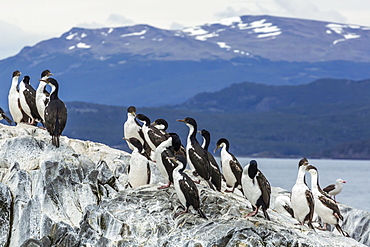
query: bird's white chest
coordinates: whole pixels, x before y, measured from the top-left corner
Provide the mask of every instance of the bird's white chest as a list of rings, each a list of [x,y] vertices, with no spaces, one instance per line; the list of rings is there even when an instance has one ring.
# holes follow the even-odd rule
[[[221,152],[221,165],[222,171],[224,175],[226,182],[228,186],[234,186],[237,181],[235,175],[232,170],[230,164],[230,162],[233,158],[226,150],[222,149]]]
[[[180,185],[179,181],[184,178],[182,176],[176,169],[173,172],[173,177],[175,190],[181,203],[185,208],[186,206],[186,199],[184,193],[181,188]]]
[[[136,152],[133,152],[131,156],[130,163],[130,170],[128,176],[129,183],[130,183],[133,188],[135,188],[139,186],[147,184],[148,179],[147,168],[147,164],[148,162],[146,158],[140,154]]]
[[[256,205],[257,200],[259,199],[262,194],[261,190],[259,187],[258,183],[255,178],[253,179],[251,179],[248,175],[243,172],[242,177],[242,184],[244,195],[252,205]]]
[[[297,183],[293,186],[291,194],[291,206],[293,210],[295,217],[299,222],[303,222],[305,217],[306,217],[310,210],[307,200],[305,192],[310,189],[303,183]]]
[[[315,207],[315,211],[320,218],[321,218],[323,222],[335,225],[336,224],[338,223],[338,219],[333,215],[333,210],[324,205],[319,199],[320,195],[321,196],[323,195],[317,190],[313,190],[314,201]]]

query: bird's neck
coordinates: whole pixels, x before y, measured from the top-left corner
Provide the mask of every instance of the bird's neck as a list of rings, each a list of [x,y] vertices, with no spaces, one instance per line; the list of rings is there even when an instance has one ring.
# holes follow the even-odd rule
[[[52,90],[51,88],[50,100],[51,99],[58,99],[58,91],[59,91],[58,87],[57,87],[53,85],[51,85]]]

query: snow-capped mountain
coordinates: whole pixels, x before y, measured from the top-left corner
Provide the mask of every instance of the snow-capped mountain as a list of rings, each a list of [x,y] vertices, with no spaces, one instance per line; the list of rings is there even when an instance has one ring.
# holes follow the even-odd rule
[[[115,28],[86,29],[74,28],[58,37],[43,41],[32,47],[26,47],[15,56],[0,61],[0,74],[2,89],[0,93],[1,106],[6,107],[7,90],[10,86],[12,72],[18,69],[25,75],[31,75],[31,84],[36,88],[41,72],[46,68],[50,69],[61,84],[60,97],[66,101],[83,101],[102,104],[119,105],[156,106],[181,103],[198,93],[220,90],[232,84],[246,81],[274,85],[307,83],[320,78],[343,78],[355,80],[370,78],[369,66],[370,62],[370,28],[352,25],[268,16],[242,16],[179,30],[165,30],[146,25],[139,25]]]

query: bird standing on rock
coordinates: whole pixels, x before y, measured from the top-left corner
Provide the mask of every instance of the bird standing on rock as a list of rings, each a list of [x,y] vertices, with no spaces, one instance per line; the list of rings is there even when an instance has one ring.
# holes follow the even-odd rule
[[[271,188],[270,184],[262,172],[258,169],[256,160],[252,160],[244,167],[242,177],[242,184],[244,195],[248,200],[251,204],[254,211],[246,216],[247,217],[256,215],[258,211],[259,207],[261,207],[263,211],[264,215],[267,220],[271,220],[266,210],[269,208],[270,202]]]
[[[203,149],[199,143],[196,138],[197,129],[197,125],[196,120],[190,117],[186,117],[185,119],[178,119],[177,121],[185,123],[189,127],[189,131],[187,139],[186,150],[186,155],[187,161],[194,175],[198,175],[204,179],[213,190],[214,188],[211,182],[210,164],[206,150]]]
[[[186,164],[186,158],[183,156],[176,155],[178,156],[168,158],[174,160],[177,164],[177,165],[173,172],[173,177],[175,190],[181,203],[185,208],[185,210],[180,212],[176,214],[176,216],[184,213],[188,212],[190,206],[197,210],[200,216],[206,219],[207,218],[200,208],[200,202],[199,193],[197,187],[194,182],[184,171]]]
[[[10,113],[11,116],[16,125],[17,125],[22,122],[27,122],[28,120],[28,116],[26,115],[21,107],[20,102],[19,92],[18,83],[19,77],[21,74],[21,72],[17,70],[13,72],[12,77],[12,81],[8,96],[8,105]]]
[[[45,126],[47,130],[52,137],[52,143],[57,149],[60,145],[60,141],[59,138],[63,131],[65,127],[67,120],[67,109],[63,101],[59,99],[58,92],[59,94],[59,85],[57,81],[53,78],[49,78],[46,80],[42,80],[51,86],[50,100],[48,104],[45,109]]]
[[[52,75],[54,75],[48,70],[44,70],[41,74],[41,80],[39,80],[39,84],[37,89],[36,90],[36,100],[37,110],[41,118],[43,125],[45,121],[44,117],[45,115],[45,109],[50,99],[50,94],[46,89],[46,85],[48,84],[44,81],[46,80]]]
[[[128,172],[128,183],[131,188],[135,188],[140,186],[145,185],[150,183],[151,173],[148,159],[142,154],[142,150],[143,148],[141,142],[136,138],[132,137],[132,138],[125,139],[130,142],[134,148],[131,154],[130,164]]]
[[[319,184],[318,171],[316,167],[310,165],[305,168],[311,175],[311,186],[314,199],[315,207],[315,211],[324,223],[324,227],[320,230],[326,230],[326,223],[330,224],[335,225],[336,229],[344,236],[349,237],[348,233],[343,231],[339,224],[339,220],[343,221],[343,217],[340,212],[338,206],[334,200],[329,197],[326,193],[322,191]]]
[[[229,151],[229,147],[230,145],[228,140],[224,138],[222,138],[217,141],[216,146],[216,147],[214,151],[215,153],[217,149],[222,148],[221,151],[221,165],[224,177],[226,181],[226,183],[228,187],[232,187],[231,191],[227,190],[224,192],[234,192],[235,188],[239,188],[243,193],[241,182],[241,179],[243,170],[239,162],[235,156],[231,153]]]
[[[314,199],[311,191],[307,185],[305,181],[305,173],[306,167],[309,163],[307,159],[304,158],[299,161],[298,166],[298,173],[297,177],[296,182],[293,187],[291,193],[291,205],[295,219],[302,225],[306,222],[311,229],[314,229],[312,222],[314,211]]]
[[[19,88],[19,93],[20,103],[21,107],[25,113],[26,113],[30,120],[29,124],[34,125],[38,122],[42,120],[39,114],[37,109],[36,98],[36,92],[34,88],[30,85],[30,77],[25,75],[23,79],[20,83]]]
[[[215,159],[212,154],[208,151],[208,149],[210,142],[210,134],[208,130],[202,129],[200,132],[203,138],[202,148],[207,152],[209,163],[210,164],[211,180],[212,184],[215,186],[216,190],[221,191],[221,186],[222,180],[224,180],[222,173]]]

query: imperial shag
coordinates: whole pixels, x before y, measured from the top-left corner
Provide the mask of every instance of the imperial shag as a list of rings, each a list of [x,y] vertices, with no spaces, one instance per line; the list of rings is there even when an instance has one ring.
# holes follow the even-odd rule
[[[218,191],[221,191],[221,183],[224,179],[219,167],[214,157],[208,150],[208,149],[210,142],[210,134],[208,130],[202,129],[200,132],[203,138],[202,148],[204,148],[207,152],[208,157],[210,165],[211,179],[212,184],[213,184]]]
[[[44,81],[46,80],[52,75],[54,75],[48,70],[44,70],[41,74],[41,80],[39,80],[39,84],[37,89],[36,90],[36,100],[37,110],[41,118],[43,124],[45,121],[45,119],[44,119],[46,104],[47,105],[50,99],[50,94],[46,89],[46,85],[48,84]]]
[[[210,162],[208,158],[207,151],[203,149],[196,138],[197,129],[197,125],[196,120],[190,117],[186,117],[188,118],[176,120],[186,124],[189,128],[189,133],[187,138],[186,151],[186,155],[187,161],[193,173],[193,174],[197,174],[203,178],[209,185],[213,190],[214,188],[211,182]]]
[[[254,211],[246,216],[247,217],[256,215],[258,211],[259,207],[261,207],[263,211],[264,215],[267,220],[271,220],[266,210],[269,208],[270,203],[271,187],[268,181],[261,171],[257,168],[257,163],[255,160],[251,160],[249,164],[244,167],[242,175],[242,184],[244,195],[248,200],[251,204]]]
[[[0,107],[0,120],[4,119],[9,123],[7,124],[11,125],[12,121],[5,113],[3,109]]]
[[[60,100],[58,96],[59,90],[59,85],[57,81],[53,78],[48,78],[45,82],[51,86],[50,100],[48,104],[45,109],[45,126],[47,130],[52,137],[52,144],[59,148],[60,144],[59,138],[63,131],[65,127],[67,120],[67,109],[63,101]]]
[[[326,230],[326,223],[331,224],[335,226],[339,233],[349,238],[349,234],[343,231],[339,224],[339,220],[343,221],[343,217],[340,212],[338,206],[334,200],[329,197],[326,193],[322,191],[319,184],[318,175],[318,171],[316,167],[310,165],[305,168],[311,175],[311,186],[314,199],[315,207],[315,212],[321,219],[325,224],[322,230]]]
[[[176,161],[177,165],[173,172],[173,177],[175,190],[181,203],[185,208],[185,210],[178,213],[176,215],[182,214],[188,212],[190,205],[198,212],[200,216],[206,219],[207,218],[200,208],[200,202],[199,193],[197,187],[194,182],[184,171],[186,164],[186,158],[183,156],[177,156],[169,158]]]
[[[228,140],[224,138],[222,138],[217,141],[216,146],[216,150],[215,148],[214,153],[218,148],[222,148],[221,151],[221,165],[224,177],[226,181],[226,183],[228,187],[232,187],[231,191],[226,190],[225,192],[234,192],[235,188],[239,188],[243,193],[241,186],[241,179],[243,170],[239,162],[235,156],[231,153],[230,154],[229,149],[230,145]]]
[[[142,150],[143,148],[141,142],[137,139],[133,137],[128,139],[127,139],[134,148],[131,154],[130,164],[128,174],[128,182],[130,187],[135,188],[140,186],[145,185],[150,183],[151,173],[148,159],[142,154]]]
[[[20,102],[18,85],[19,77],[22,74],[17,70],[13,72],[12,77],[12,81],[8,96],[8,105],[11,116],[16,125],[22,122],[27,122],[28,118],[28,117],[24,112],[21,107]]]
[[[19,94],[21,107],[28,116],[29,116],[31,125],[35,125],[42,120],[38,112],[37,106],[36,103],[36,92],[34,88],[30,85],[30,78],[29,76],[25,76],[21,82],[19,88]]]
[[[305,171],[306,167],[309,163],[307,159],[304,158],[299,161],[298,168],[298,172],[296,182],[292,188],[291,195],[291,206],[293,210],[294,214],[294,218],[302,225],[306,222],[311,229],[314,229],[312,222],[314,211],[314,202],[313,195],[311,191],[307,185],[305,179]]]

